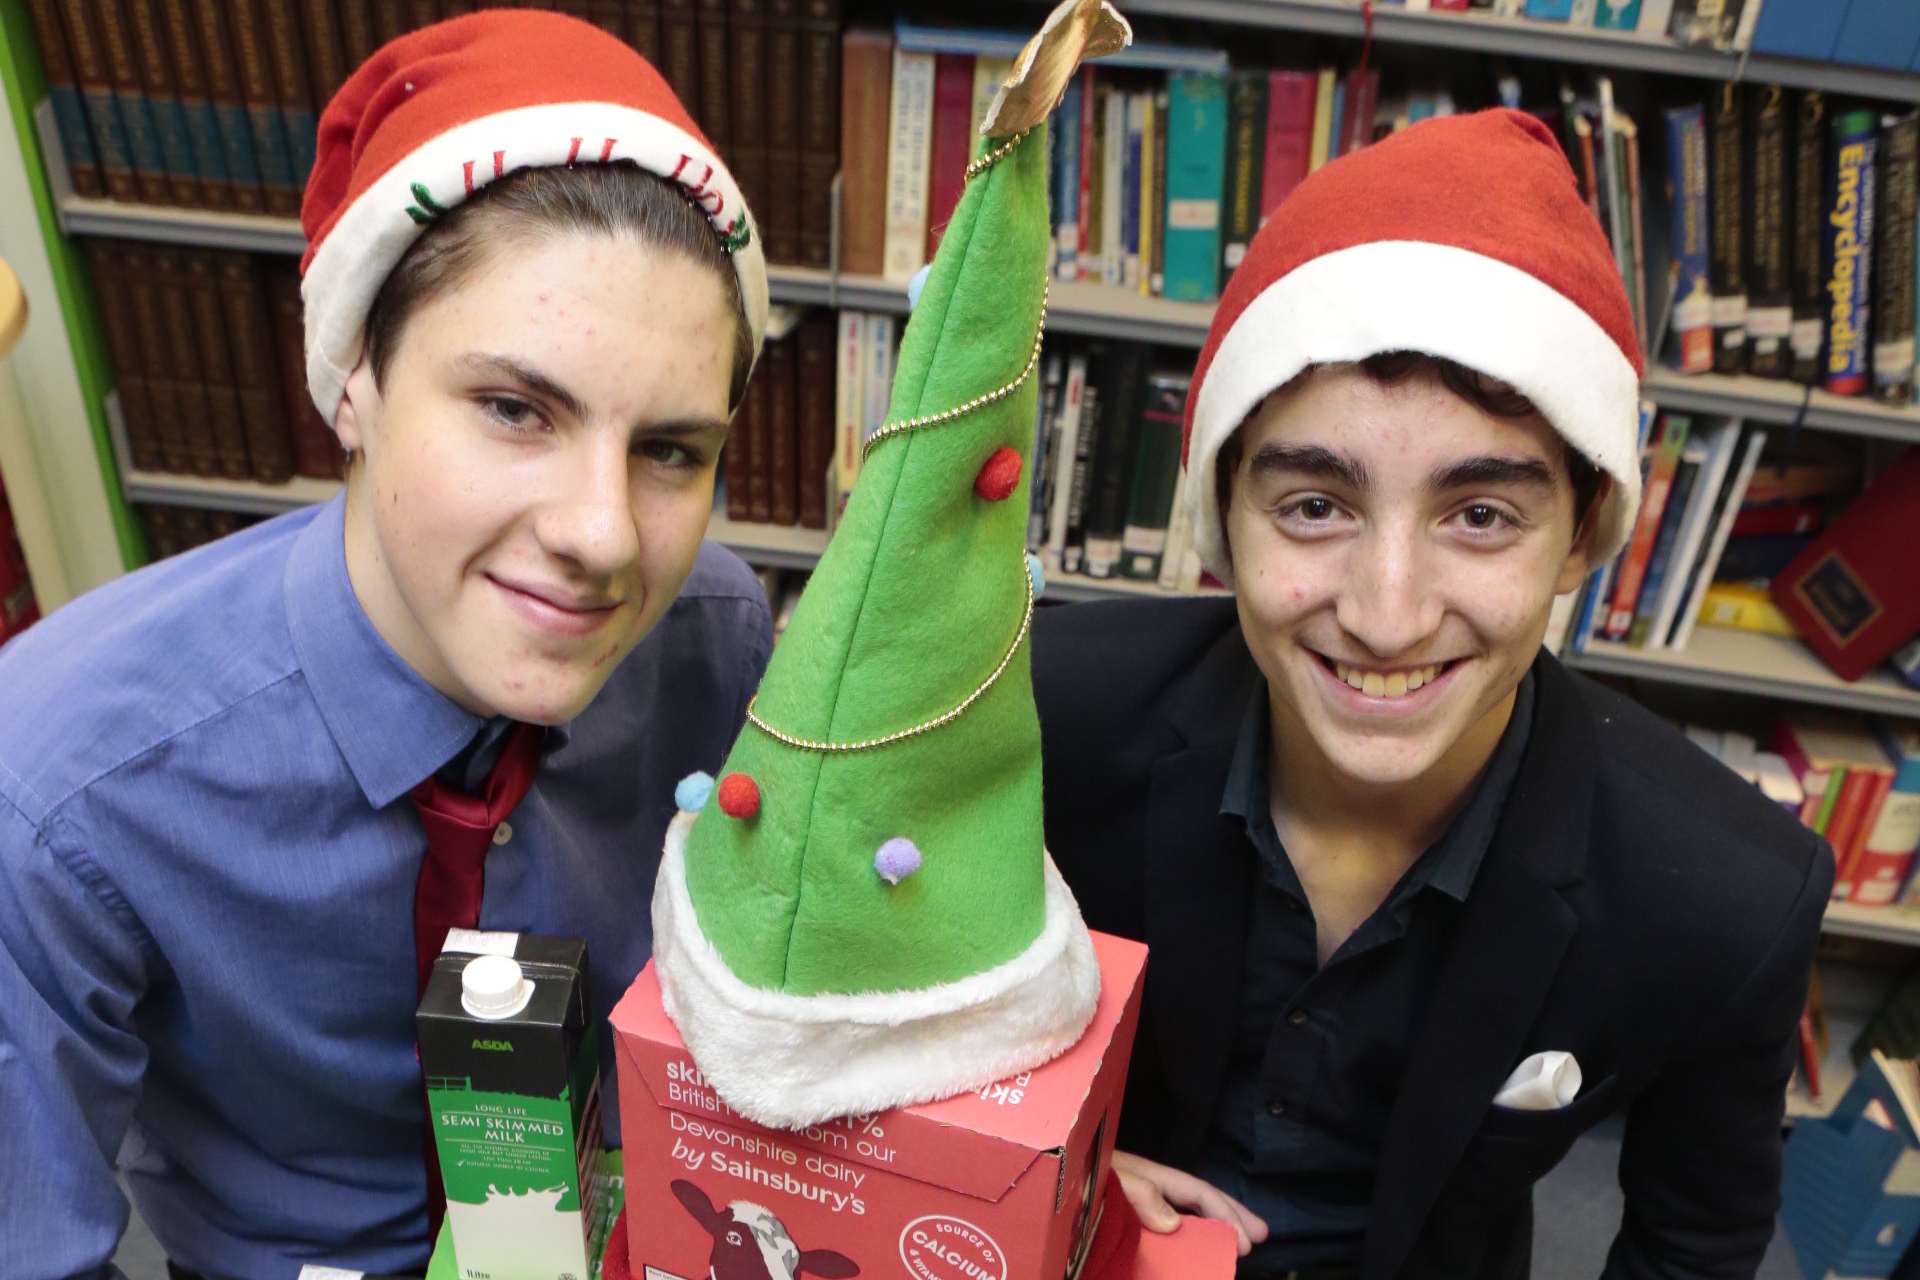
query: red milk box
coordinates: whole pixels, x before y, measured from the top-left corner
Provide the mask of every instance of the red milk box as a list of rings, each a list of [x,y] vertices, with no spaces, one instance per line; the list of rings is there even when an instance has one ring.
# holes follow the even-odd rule
[[[1095,1017],[1085,1034],[1067,1053],[1038,1069],[956,1098],[789,1131],[764,1128],[730,1110],[705,1082],[664,1010],[653,964],[641,973],[612,1012],[621,1105],[630,1267],[637,1280],[787,1280],[799,1276],[958,1280],[1057,1280],[1075,1274],[1093,1237],[1138,1016],[1146,948],[1131,941],[1093,934],[1103,984]],[[1231,1267],[1185,1271],[1187,1277],[1229,1276]]]

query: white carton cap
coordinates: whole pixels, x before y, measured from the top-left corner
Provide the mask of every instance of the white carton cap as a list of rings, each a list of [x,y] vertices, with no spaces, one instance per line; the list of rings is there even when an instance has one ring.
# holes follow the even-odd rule
[[[533,993],[533,984],[525,978],[520,965],[512,958],[496,955],[481,955],[470,961],[462,970],[462,1006],[470,1015],[487,1020],[498,1020],[512,1017],[526,1008]]]

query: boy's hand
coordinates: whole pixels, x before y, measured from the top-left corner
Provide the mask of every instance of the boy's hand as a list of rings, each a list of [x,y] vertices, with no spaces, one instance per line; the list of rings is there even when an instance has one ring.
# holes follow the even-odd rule
[[[1111,1165],[1118,1174],[1125,1194],[1146,1228],[1162,1234],[1176,1230],[1180,1211],[1229,1223],[1236,1229],[1238,1256],[1246,1257],[1254,1244],[1266,1240],[1269,1231],[1265,1222],[1237,1200],[1191,1174],[1116,1149]]]

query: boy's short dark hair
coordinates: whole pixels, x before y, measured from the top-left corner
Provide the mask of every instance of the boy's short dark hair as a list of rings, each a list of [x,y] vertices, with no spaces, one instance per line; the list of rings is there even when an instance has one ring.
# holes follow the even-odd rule
[[[1394,386],[1424,372],[1431,372],[1452,393],[1494,418],[1521,419],[1539,415],[1539,410],[1530,399],[1507,384],[1447,358],[1414,351],[1401,350],[1374,354],[1357,362],[1360,369],[1378,385]],[[1605,473],[1570,444],[1563,442],[1564,455],[1572,490],[1576,537],[1594,512]],[[1221,448],[1216,460],[1215,481],[1218,506],[1222,513],[1228,511],[1231,481],[1241,458],[1241,441],[1237,431]],[[1311,375],[1315,366],[1308,366],[1287,385]]]

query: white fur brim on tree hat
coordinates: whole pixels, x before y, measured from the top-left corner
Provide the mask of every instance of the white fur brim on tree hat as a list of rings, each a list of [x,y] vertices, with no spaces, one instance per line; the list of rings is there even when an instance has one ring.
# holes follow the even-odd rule
[[[1333,162],[1310,174],[1261,229],[1224,292],[1195,371],[1186,422],[1187,495],[1202,564],[1229,585],[1232,575],[1213,475],[1219,451],[1268,395],[1309,367],[1405,350],[1446,358],[1508,384],[1528,398],[1567,442],[1613,480],[1594,533],[1596,564],[1624,545],[1640,494],[1637,442],[1641,359],[1631,308],[1606,237],[1580,194],[1571,168],[1547,127],[1521,112],[1500,109],[1426,121]]]
[[[637,52],[588,22],[537,10],[489,10],[426,26],[386,44],[356,70],[325,108],[319,123],[316,162],[305,192],[301,221],[309,246],[302,260],[307,380],[321,416],[331,423],[348,375],[359,358],[367,313],[385,280],[417,237],[440,216],[495,179],[523,168],[628,161],[679,186],[728,250],[739,284],[756,354],[769,313],[766,268],[758,230],[733,177],[661,75]]]

